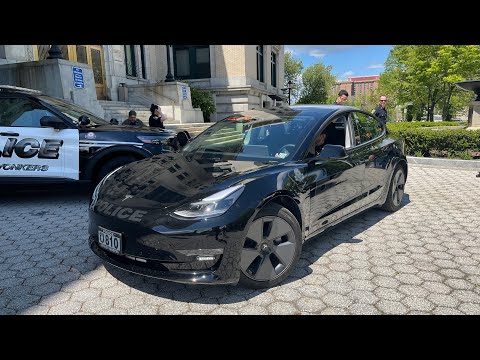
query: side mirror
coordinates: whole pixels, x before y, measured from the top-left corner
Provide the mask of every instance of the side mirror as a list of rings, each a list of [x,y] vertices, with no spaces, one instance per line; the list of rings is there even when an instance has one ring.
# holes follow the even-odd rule
[[[78,120],[79,124],[82,126],[88,125],[90,123],[90,119],[89,117],[85,115],[81,115]]]
[[[119,121],[115,118],[113,118],[110,120],[110,124],[113,125],[119,125]]]
[[[50,127],[56,129],[64,129],[68,128],[64,121],[54,116],[45,116],[40,119],[40,125],[43,127]]]
[[[190,140],[191,139],[190,134],[186,131],[181,131],[177,134],[177,138],[179,143],[181,147],[185,146]]]
[[[325,144],[322,149],[319,155],[319,158],[324,159],[340,160],[345,159],[348,157],[344,146],[339,145]]]

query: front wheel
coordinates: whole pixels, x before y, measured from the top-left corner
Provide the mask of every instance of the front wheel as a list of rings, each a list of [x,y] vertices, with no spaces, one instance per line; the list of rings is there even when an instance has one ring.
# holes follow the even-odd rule
[[[275,286],[283,281],[293,269],[300,256],[302,245],[302,241],[300,225],[294,215],[287,209],[275,203],[270,203],[260,210],[250,227],[242,250],[240,265],[241,269],[240,284],[250,288],[266,288]]]
[[[382,206],[382,209],[386,210],[390,212],[395,212],[401,207],[401,203],[403,199],[404,192],[406,180],[405,172],[402,166],[397,166],[395,170],[390,183],[388,192],[387,197],[385,202]]]

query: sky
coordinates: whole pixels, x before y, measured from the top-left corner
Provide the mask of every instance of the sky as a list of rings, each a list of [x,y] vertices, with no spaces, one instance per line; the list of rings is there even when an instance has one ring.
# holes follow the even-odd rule
[[[345,80],[349,77],[355,76],[376,75],[380,75],[384,69],[384,64],[392,47],[391,45],[285,45],[285,50],[293,52],[294,57],[302,60],[304,66],[304,70],[309,66],[315,63],[321,62],[326,65],[332,65],[332,74],[336,76],[338,80]]]

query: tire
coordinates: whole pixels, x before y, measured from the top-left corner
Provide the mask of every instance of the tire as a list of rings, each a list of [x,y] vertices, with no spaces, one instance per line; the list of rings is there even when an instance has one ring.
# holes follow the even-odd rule
[[[287,209],[275,203],[270,203],[260,210],[249,228],[242,250],[240,264],[241,271],[239,284],[246,287],[258,289],[272,287],[277,285],[283,281],[291,272],[294,268],[301,254],[302,244],[301,228],[295,216]]]
[[[103,164],[98,172],[98,174],[95,178],[94,185],[98,184],[108,173],[116,169],[117,168],[127,164],[135,161],[139,160],[133,156],[129,156],[127,155],[125,156],[118,156],[113,158],[109,160]]]
[[[397,166],[394,171],[389,187],[387,197],[384,203],[381,208],[385,210],[390,212],[394,212],[398,210],[401,206],[402,201],[404,193],[404,189],[406,180],[405,172],[402,166]]]

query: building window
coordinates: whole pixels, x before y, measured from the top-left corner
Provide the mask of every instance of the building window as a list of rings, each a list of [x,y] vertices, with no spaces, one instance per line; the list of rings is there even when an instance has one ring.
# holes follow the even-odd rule
[[[82,62],[80,63],[88,64],[87,51],[87,49],[85,45],[76,45],[77,62]]]
[[[146,69],[145,52],[145,46],[143,45],[141,45],[140,48],[141,61],[142,71],[142,78],[145,79],[147,78],[146,73]]]
[[[175,77],[179,79],[194,79],[209,78],[211,77],[210,68],[210,50],[209,45],[188,46],[182,45],[174,45],[173,47],[174,67]]]
[[[257,73],[257,80],[260,82],[264,82],[264,71],[263,52],[263,45],[257,45],[256,50]]]
[[[135,56],[135,49],[134,45],[124,45],[125,54],[126,74],[128,76],[136,77],[137,75],[136,65]]]
[[[277,56],[275,52],[271,52],[271,85],[274,87],[278,86],[277,85]]]

